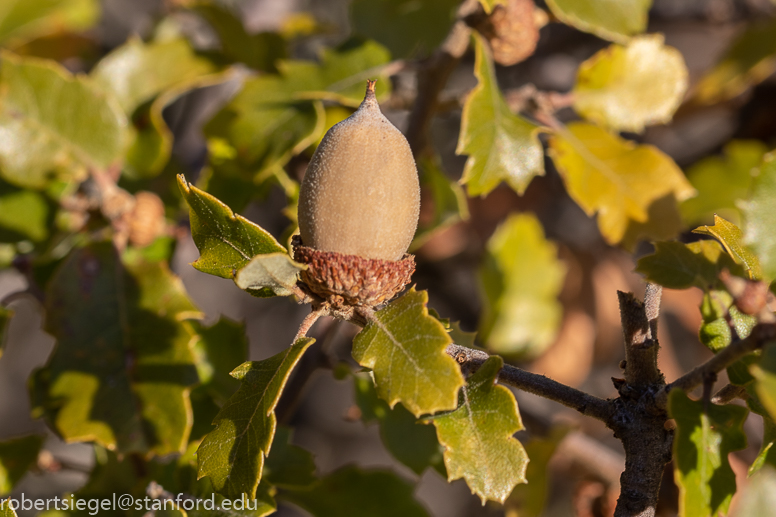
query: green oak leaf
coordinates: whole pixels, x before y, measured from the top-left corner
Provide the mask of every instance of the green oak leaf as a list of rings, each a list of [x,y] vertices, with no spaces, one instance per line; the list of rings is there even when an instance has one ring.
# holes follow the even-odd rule
[[[713,240],[703,240],[687,244],[673,241],[655,243],[655,252],[639,259],[636,271],[644,275],[648,281],[658,284],[671,289],[686,289],[694,286],[706,291],[717,288],[720,284],[719,275],[725,268],[734,274],[743,272],[742,268],[726,253],[718,242]]]
[[[224,405],[213,422],[217,427],[205,436],[197,451],[198,463],[198,479],[208,476],[217,491],[229,498],[239,498],[243,493],[253,498],[261,479],[264,460],[270,450],[277,424],[274,410],[292,370],[305,351],[315,340],[311,338],[300,338],[286,350],[263,361],[247,362],[234,370],[231,375],[241,381],[241,387]]]
[[[756,255],[743,244],[743,231],[735,225],[714,214],[714,226],[702,226],[693,230],[693,233],[708,235],[715,237],[721,243],[732,258],[743,267],[751,279],[759,279],[762,275],[762,269]]]
[[[438,439],[445,449],[444,459],[449,481],[464,478],[469,487],[482,501],[491,500],[503,503],[516,485],[527,481],[525,476],[528,459],[524,448],[512,435],[523,428],[515,398],[507,388],[496,384],[496,378],[503,365],[501,357],[492,356],[468,379],[467,384],[461,391],[459,408],[454,411],[429,418],[437,428]]]
[[[776,471],[772,466],[759,471],[752,476],[748,484],[739,497],[732,517],[758,517],[771,514],[776,506]]]
[[[0,42],[10,41],[16,44],[59,31],[82,31],[92,26],[99,19],[100,5],[96,0],[4,0],[0,13]]]
[[[10,327],[10,322],[14,314],[14,311],[4,306],[0,306],[0,357],[1,357],[6,343],[8,331],[9,325]]]
[[[580,30],[594,34],[602,38],[619,42],[627,42],[629,37],[645,31],[647,26],[648,13],[653,0],[547,0],[547,4],[553,14],[561,21]]]
[[[11,499],[10,497],[4,500],[0,500],[0,517],[17,517],[16,513],[11,507]]]
[[[32,190],[19,188],[0,180],[0,242],[7,242],[11,243],[21,241],[26,239],[38,243],[45,240],[49,234],[49,226],[53,219],[51,207],[44,196],[40,193]]]
[[[123,453],[136,452],[162,455],[183,451],[193,422],[188,390],[199,381],[191,345],[197,336],[186,319],[201,316],[188,297],[181,281],[169,271],[165,263],[153,263],[138,259],[121,261],[112,243],[95,243],[71,252],[53,275],[47,287],[45,329],[56,338],[57,344],[46,366],[35,372],[31,387],[34,413],[45,415],[54,429],[67,441],[92,441]]]
[[[512,113],[503,97],[496,80],[494,67],[487,43],[479,36],[475,36],[475,75],[479,83],[468,95],[463,108],[460,133],[456,153],[469,155],[460,183],[466,184],[469,196],[484,196],[494,189],[501,181],[505,181],[521,196],[535,176],[544,174],[543,149],[538,137],[540,127]]]
[[[321,479],[309,488],[282,491],[279,497],[302,508],[315,517],[332,517],[360,515],[374,517],[427,517],[428,513],[413,497],[414,486],[391,472],[383,471],[365,471],[353,466],[346,466]]]
[[[627,246],[635,246],[637,237],[642,234],[653,239],[669,239],[681,228],[680,217],[676,208],[676,203],[692,196],[695,192],[679,168],[670,157],[651,145],[640,145],[612,134],[597,126],[575,121],[550,138],[548,151],[564,181],[569,195],[590,217],[598,212],[598,226],[605,240],[612,244],[623,242]],[[667,199],[670,207],[677,213],[668,220],[662,220],[651,211],[662,199]],[[639,235],[631,236],[628,230],[640,223]]]
[[[776,153],[770,153],[765,156],[757,176],[752,182],[752,193],[748,200],[742,203],[741,207],[744,214],[745,224],[744,244],[754,252],[762,268],[762,274],[768,279],[776,279]]]
[[[236,285],[245,290],[259,290],[268,289],[278,296],[288,296],[293,294],[293,289],[296,285],[299,272],[308,269],[306,265],[294,262],[286,252],[258,255],[238,271],[234,278]]]
[[[359,374],[354,376],[355,400],[361,412],[362,419],[365,424],[377,422],[380,428],[380,433],[383,443],[389,452],[398,460],[420,476],[428,467],[432,467],[445,476],[445,472],[441,448],[433,428],[422,424],[406,409],[400,404],[395,405],[392,410],[385,401],[377,396],[373,380],[367,375]]]
[[[62,66],[52,61],[33,58],[23,58],[3,50],[0,54],[0,173],[7,181],[23,187],[44,188],[55,175],[67,178],[84,179],[88,167],[104,168],[115,162],[123,150],[126,118],[112,97],[99,89],[88,78],[72,75]]]
[[[615,44],[600,51],[580,65],[574,89],[574,109],[586,119],[619,131],[642,132],[645,126],[669,122],[683,99],[688,83],[688,72],[681,54],[675,48],[664,45],[664,36],[659,34],[634,37],[626,46]]]
[[[687,176],[694,188],[698,191],[698,195],[683,202],[680,207],[683,218],[689,224],[712,219],[712,215],[718,213],[725,218],[734,222],[739,221],[741,216],[736,204],[738,200],[746,199],[749,194],[752,182],[767,148],[762,142],[755,140],[732,140],[723,147],[723,155],[706,157],[693,165],[686,171]]]
[[[705,292],[700,308],[703,320],[699,333],[701,342],[715,353],[729,345],[733,339],[728,317],[735,328],[737,336],[742,339],[748,336],[757,321],[755,317],[741,313],[734,305],[732,296],[726,291],[714,289]]]
[[[189,205],[192,237],[200,252],[200,258],[191,265],[200,271],[224,278],[234,278],[235,273],[248,264],[255,255],[287,252],[274,237],[254,223],[232,212],[230,208],[211,195],[188,183],[183,176],[178,175],[178,184],[184,198]]]
[[[488,348],[498,353],[517,354],[527,357],[536,356],[545,350],[555,339],[562,317],[562,307],[558,300],[565,276],[565,267],[558,259],[556,246],[545,239],[541,224],[535,216],[528,214],[517,214],[511,216],[500,226],[489,240],[487,246],[487,253],[479,271],[479,283],[485,301],[479,330],[481,338]]]
[[[10,493],[18,482],[27,472],[31,467],[37,464],[38,456],[45,440],[44,436],[32,435],[0,442],[0,494],[6,494]]]
[[[427,0],[423,2],[414,2],[414,0],[353,0],[350,9],[350,18],[353,29],[356,33],[375,40],[386,46],[395,59],[427,55],[438,47],[446,37],[455,20],[456,9],[460,2],[456,0]]]
[[[239,387],[239,381],[231,376],[230,372],[247,360],[248,352],[248,340],[245,328],[245,323],[233,321],[222,316],[216,323],[208,327],[204,326],[201,322],[191,322],[199,337],[194,346],[194,351],[200,383],[197,389],[205,389],[221,406]]]
[[[763,349],[761,360],[756,364],[750,365],[750,371],[756,380],[754,388],[761,404],[767,411],[771,418],[776,419],[776,346],[772,343]]]
[[[307,487],[313,484],[317,479],[315,475],[316,468],[312,454],[306,450],[290,443],[292,431],[285,427],[277,427],[272,447],[264,462],[262,479],[266,480],[273,486],[284,488],[294,488]]]
[[[373,370],[378,395],[392,407],[399,401],[415,416],[456,408],[457,394],[464,381],[457,363],[444,351],[451,340],[444,327],[438,320],[428,314],[426,306],[428,294],[411,288],[407,293],[376,313],[366,326],[353,340],[352,356],[360,365]]]
[[[682,390],[672,390],[669,399],[669,413],[676,421],[677,426],[673,444],[674,474],[679,490],[679,514],[688,517],[704,517],[727,513],[731,498],[736,491],[735,475],[728,462],[728,453],[746,448],[746,438],[742,426],[749,412],[746,408],[733,405],[706,404],[702,401],[692,401]]]
[[[773,447],[776,443],[776,424],[772,418],[766,413],[763,417],[763,437],[762,444],[757,456],[748,470],[748,474],[750,477],[764,467],[769,466],[776,469],[776,448]]]
[[[695,93],[694,100],[701,104],[713,104],[738,96],[752,86],[761,82],[770,76],[776,69],[776,20],[770,19],[764,19],[748,26],[735,40],[716,65],[703,76],[695,87]]]

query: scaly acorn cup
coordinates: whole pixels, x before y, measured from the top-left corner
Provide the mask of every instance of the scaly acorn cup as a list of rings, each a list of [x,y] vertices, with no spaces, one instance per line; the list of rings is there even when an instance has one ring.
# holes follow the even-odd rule
[[[299,202],[299,221],[300,235],[294,238],[294,259],[309,266],[300,276],[308,289],[335,307],[350,306],[373,307],[389,300],[405,287],[415,269],[414,257],[406,253],[417,227],[420,205],[420,191],[417,170],[408,142],[401,132],[383,116],[376,99],[374,89],[375,81],[368,81],[366,95],[357,111],[328,131],[311,159],[301,186]]]

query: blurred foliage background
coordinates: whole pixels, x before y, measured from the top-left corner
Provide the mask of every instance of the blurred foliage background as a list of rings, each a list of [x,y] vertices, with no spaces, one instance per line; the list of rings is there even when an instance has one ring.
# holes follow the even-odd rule
[[[82,488],[94,466],[105,467],[115,457],[99,446],[63,443],[40,417],[56,420],[60,435],[80,439],[163,455],[180,450],[186,435],[172,416],[155,445],[63,417],[48,384],[61,373],[107,366],[84,360],[102,352],[84,348],[82,357],[53,354],[55,334],[64,342],[72,327],[112,316],[78,295],[79,281],[89,278],[111,289],[110,279],[89,275],[89,260],[118,260],[99,246],[85,256],[70,252],[87,241],[118,235],[128,278],[138,281],[134,300],[141,309],[164,307],[164,317],[152,318],[138,308],[131,323],[149,334],[172,333],[176,344],[208,332],[231,343],[227,351],[206,344],[191,357],[175,355],[177,388],[163,394],[149,381],[146,405],[171,416],[177,409],[163,401],[183,397],[198,380],[210,379],[199,393],[216,408],[236,388],[224,374],[246,359],[262,360],[287,348],[307,310],[287,299],[251,297],[224,280],[203,274],[188,265],[198,257],[175,177],[179,173],[286,243],[294,229],[297,187],[313,150],[326,130],[360,104],[366,77],[377,77],[382,110],[400,129],[407,130],[426,67],[454,24],[459,1],[326,0],[0,0],[0,337],[4,345],[0,368],[0,441],[28,435],[12,450],[27,451],[0,480],[0,491],[45,498]],[[647,13],[643,19],[608,17],[609,22],[579,22],[569,1],[538,2],[516,19],[520,39],[490,38],[495,67],[480,35],[451,71],[426,135],[410,137],[417,150],[423,193],[421,223],[412,249],[419,265],[413,281],[429,293],[429,306],[467,331],[479,331],[478,343],[528,369],[607,398],[616,394],[609,378],[619,375],[622,344],[616,290],[641,292],[644,277],[634,272],[637,259],[654,251],[650,240],[697,241],[693,228],[716,223],[714,213],[739,226],[755,168],[776,142],[776,5],[767,0],[662,0],[621,3]],[[530,485],[517,488],[505,507],[482,505],[461,480],[450,484],[434,470],[398,463],[385,447],[392,440],[372,424],[384,409],[362,381],[315,374],[296,400],[281,403],[281,422],[294,427],[292,441],[313,453],[319,474],[350,464],[392,468],[419,483],[415,495],[432,515],[610,515],[624,458],[610,431],[554,403],[516,392],[526,430],[518,435],[531,456]],[[549,136],[539,130],[547,121],[510,120],[539,90],[556,92],[556,119],[581,142],[606,142],[625,158],[610,167],[651,171],[628,186],[646,199],[612,209],[623,198],[592,171],[576,184],[571,172],[585,169],[564,132]],[[660,368],[671,380],[712,354],[698,339],[702,290],[666,290],[663,299]],[[486,143],[466,136],[466,125],[486,125],[501,119],[514,138],[503,144],[520,159],[520,176],[481,161],[505,127],[494,125]],[[729,459],[741,485],[762,441],[762,424],[751,417],[744,425],[751,441]],[[343,360],[357,328],[325,320],[312,332]],[[678,496],[667,469],[660,514],[675,515]],[[659,99],[644,99],[638,82],[666,84]],[[627,69],[641,52],[651,55],[653,70]],[[103,402],[119,413],[128,402],[110,391]],[[210,430],[208,418],[193,421],[192,440]],[[77,407],[81,383],[59,393]],[[628,43],[630,35],[647,31],[637,43],[610,49],[610,41]],[[277,515],[301,515],[296,507],[281,505]],[[619,72],[632,83],[609,80]],[[623,132],[624,140],[600,127]],[[489,86],[467,97],[477,84]],[[199,310],[203,319],[186,320]]]

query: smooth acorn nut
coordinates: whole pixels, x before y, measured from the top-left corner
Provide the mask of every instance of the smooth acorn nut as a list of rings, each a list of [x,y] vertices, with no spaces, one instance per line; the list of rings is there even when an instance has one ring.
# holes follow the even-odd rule
[[[406,253],[417,227],[420,204],[420,192],[417,170],[407,139],[383,115],[375,98],[374,81],[368,81],[366,96],[357,111],[328,131],[312,158],[301,186],[299,202],[299,234],[294,241],[294,259],[309,266],[301,275],[302,280],[309,290],[334,306],[375,306],[388,300],[405,287],[415,269],[414,258]]]

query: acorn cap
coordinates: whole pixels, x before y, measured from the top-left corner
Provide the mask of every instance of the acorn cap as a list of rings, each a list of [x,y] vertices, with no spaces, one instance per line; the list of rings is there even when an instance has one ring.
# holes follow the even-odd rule
[[[395,261],[376,259],[370,259],[358,256],[318,250],[304,246],[299,235],[295,235],[292,240],[295,261],[306,264],[308,268],[300,273],[302,281],[311,292],[321,297],[334,307],[353,306],[374,307],[390,300],[408,284],[415,269],[414,255],[405,254],[403,258]]]

